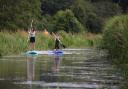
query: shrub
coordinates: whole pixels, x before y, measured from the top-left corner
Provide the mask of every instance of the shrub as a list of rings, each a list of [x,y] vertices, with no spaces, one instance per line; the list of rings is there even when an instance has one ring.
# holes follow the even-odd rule
[[[58,11],[57,13],[53,18],[53,25],[52,29],[53,27],[53,32],[58,32],[56,31],[62,30],[68,32],[80,32],[86,30],[83,26],[77,19],[74,15],[74,13],[70,10],[68,9],[64,11]]]
[[[116,60],[113,60],[114,62],[119,63],[128,63],[128,59],[127,61],[128,57],[128,15],[123,15],[121,16],[116,16],[108,21],[107,21],[104,29],[103,42],[103,47],[107,49],[112,58]]]

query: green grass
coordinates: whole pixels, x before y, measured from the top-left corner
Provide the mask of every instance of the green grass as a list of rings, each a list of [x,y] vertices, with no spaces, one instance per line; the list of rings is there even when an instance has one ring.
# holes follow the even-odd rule
[[[23,31],[19,31],[14,33],[10,32],[0,32],[0,55],[6,55],[19,54],[28,50],[29,50],[28,48],[28,44],[27,40],[28,40],[27,34],[28,36],[27,32]],[[60,36],[60,38],[63,44],[66,45],[67,48],[80,48],[93,47],[97,47],[100,43],[101,37],[102,39],[101,35],[92,35],[94,34],[88,35],[88,33],[82,33],[74,34],[68,33],[68,34],[64,32],[60,31],[62,32],[58,32],[58,33]],[[36,38],[36,44],[35,49],[38,50],[47,50],[54,49],[54,40],[53,36],[49,35],[50,36],[46,36],[42,33],[44,32],[38,32]]]

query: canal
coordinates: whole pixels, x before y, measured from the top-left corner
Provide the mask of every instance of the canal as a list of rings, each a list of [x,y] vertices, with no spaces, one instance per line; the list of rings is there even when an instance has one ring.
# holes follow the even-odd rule
[[[38,55],[36,56],[32,55],[26,56],[28,55],[21,55],[5,56],[1,58],[0,59],[0,89],[121,89],[119,88],[122,83],[123,79],[120,75],[120,73],[114,67],[114,66],[109,63],[106,59],[107,59],[106,54],[104,51],[95,49],[66,49],[68,50],[63,50],[65,51],[72,54],[54,55]]]

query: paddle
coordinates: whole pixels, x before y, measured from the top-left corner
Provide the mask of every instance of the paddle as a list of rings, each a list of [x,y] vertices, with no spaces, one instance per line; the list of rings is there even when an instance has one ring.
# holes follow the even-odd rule
[[[30,27],[28,33],[31,32],[33,25],[33,18],[30,25]],[[27,43],[29,40],[29,36],[28,34],[28,38]]]
[[[65,48],[67,47],[63,44],[62,43],[59,39],[59,41],[60,43],[63,48]]]
[[[66,47],[60,40],[55,34],[55,33],[52,32],[52,33],[56,39],[58,39],[59,42],[63,48],[67,48]]]

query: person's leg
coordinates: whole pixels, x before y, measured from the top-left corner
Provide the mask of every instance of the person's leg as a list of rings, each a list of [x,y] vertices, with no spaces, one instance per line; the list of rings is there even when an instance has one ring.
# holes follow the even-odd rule
[[[59,42],[56,38],[55,43],[55,48],[57,51],[60,47],[59,46]]]
[[[32,46],[32,50],[36,49],[35,48],[35,43],[33,41]]]
[[[32,43],[30,41],[29,46],[29,50],[33,49],[32,48]]]

